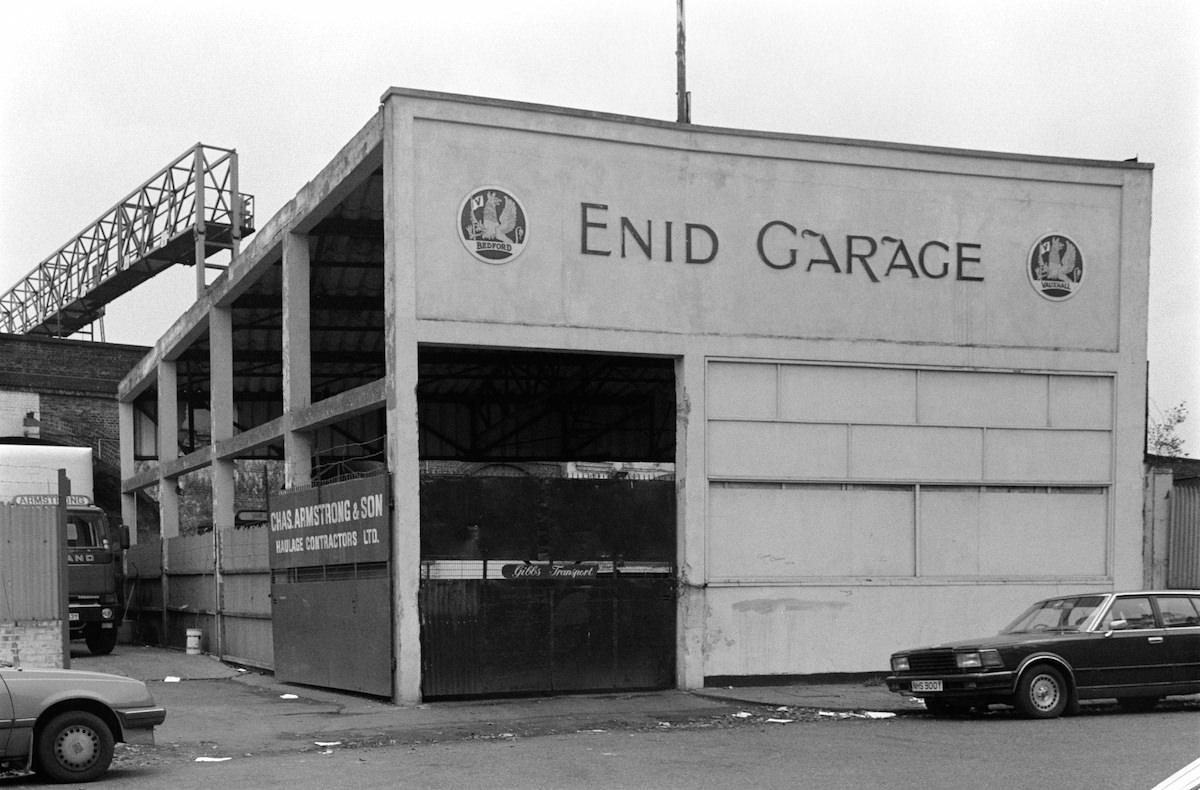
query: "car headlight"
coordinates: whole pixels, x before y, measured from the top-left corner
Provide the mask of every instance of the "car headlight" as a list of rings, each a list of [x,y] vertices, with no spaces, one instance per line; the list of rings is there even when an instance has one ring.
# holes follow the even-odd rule
[[[891,659],[891,663],[892,671],[897,673],[910,671],[910,666],[908,658],[903,656],[893,656]]]
[[[111,620],[113,617],[113,610],[109,608],[102,608],[101,613],[102,619],[107,620]]]
[[[965,669],[997,668],[1003,666],[1003,662],[997,650],[992,649],[978,651],[957,653],[955,657],[958,668]]]

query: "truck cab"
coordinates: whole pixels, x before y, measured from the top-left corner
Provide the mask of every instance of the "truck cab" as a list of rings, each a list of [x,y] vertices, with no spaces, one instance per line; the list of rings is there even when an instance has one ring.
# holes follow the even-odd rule
[[[112,651],[117,641],[118,626],[123,617],[123,589],[124,581],[122,553],[129,543],[125,527],[112,527],[105,513],[86,496],[72,495],[68,497],[66,548],[68,568],[69,622],[72,639],[84,639],[90,652],[97,655],[106,655]],[[15,504],[34,505],[57,505],[57,495],[21,495],[14,498]]]

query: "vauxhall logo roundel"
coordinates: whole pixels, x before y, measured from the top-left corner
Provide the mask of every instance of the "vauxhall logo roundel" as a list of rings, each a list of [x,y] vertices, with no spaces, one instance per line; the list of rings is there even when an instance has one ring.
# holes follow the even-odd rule
[[[1031,284],[1042,297],[1052,301],[1064,301],[1074,295],[1082,285],[1085,270],[1083,253],[1070,237],[1062,234],[1048,234],[1033,244],[1027,263],[1027,273]]]
[[[469,253],[480,261],[491,264],[504,264],[517,257],[524,249],[528,236],[528,222],[526,214],[520,202],[512,192],[497,186],[482,186],[467,194],[460,207],[458,215],[458,231],[460,239]]]

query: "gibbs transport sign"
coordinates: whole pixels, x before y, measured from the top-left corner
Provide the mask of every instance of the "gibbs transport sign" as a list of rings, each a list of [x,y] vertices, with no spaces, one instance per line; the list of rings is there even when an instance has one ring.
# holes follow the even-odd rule
[[[284,492],[272,498],[269,509],[270,557],[271,568],[283,568],[388,561],[390,552],[389,476],[381,474],[312,488]]]
[[[516,258],[524,249],[528,240],[528,218],[522,204],[510,190],[497,186],[485,186],[472,190],[464,199],[458,212],[458,232],[460,240],[469,253],[477,259],[490,264],[504,264]]]
[[[598,566],[594,564],[582,563],[569,564],[537,562],[507,564],[502,566],[501,570],[503,578],[511,580],[538,580],[553,579],[589,580],[597,578]]]

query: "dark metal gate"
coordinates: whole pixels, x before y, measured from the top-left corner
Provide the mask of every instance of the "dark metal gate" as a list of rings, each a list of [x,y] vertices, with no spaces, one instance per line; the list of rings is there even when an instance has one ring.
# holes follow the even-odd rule
[[[389,564],[390,540],[390,516],[387,475],[376,475],[309,489],[283,492],[272,500],[270,510],[271,586],[275,676],[279,680],[382,696],[392,696],[392,624]]]
[[[675,625],[675,486],[673,480],[583,480],[560,478],[495,478],[428,477],[421,480],[422,576],[420,592],[423,696],[436,697],[661,688],[674,685]]]

